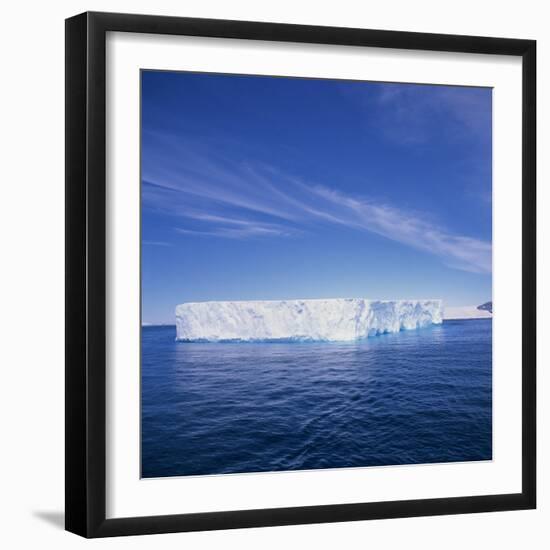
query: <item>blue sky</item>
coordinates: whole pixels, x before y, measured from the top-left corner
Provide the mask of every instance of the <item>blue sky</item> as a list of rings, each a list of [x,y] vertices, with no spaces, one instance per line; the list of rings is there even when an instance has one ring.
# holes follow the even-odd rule
[[[174,306],[185,301],[357,297],[380,299],[442,298],[448,305],[476,305],[491,299],[491,232],[492,100],[490,88],[477,88],[172,72],[142,71],[142,320],[153,323],[174,322]]]

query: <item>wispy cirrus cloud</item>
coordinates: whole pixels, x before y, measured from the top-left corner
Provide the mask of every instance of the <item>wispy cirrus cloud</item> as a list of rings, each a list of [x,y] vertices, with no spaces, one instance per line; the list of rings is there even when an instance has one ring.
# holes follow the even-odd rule
[[[313,232],[321,226],[334,225],[354,231],[369,232],[420,251],[439,257],[443,263],[453,268],[478,273],[490,273],[492,253],[490,242],[454,233],[429,220],[427,216],[367,198],[347,194],[334,187],[311,182],[258,162],[244,161],[227,161],[188,143],[178,147],[169,140],[152,148],[144,157],[155,161],[143,167],[143,200],[146,207],[167,213],[175,217],[174,230],[180,234],[212,238],[245,239],[296,237],[307,232]]]
[[[361,86],[353,87],[346,86],[341,88],[343,95],[359,106],[359,111],[364,110],[370,114],[366,124],[375,126],[381,135],[395,143],[417,147],[424,144],[442,140],[456,142],[464,139],[471,143],[490,143],[492,130],[491,117],[491,102],[492,93],[490,88],[417,84],[407,84],[379,83],[371,86],[367,94]],[[375,107],[373,117],[373,109],[363,109],[367,107]]]
[[[313,191],[328,201],[339,211],[338,215],[331,214],[331,218],[339,223],[351,225],[359,229],[370,231],[387,238],[409,246],[438,256],[444,260],[447,265],[463,270],[482,273],[490,273],[492,268],[492,248],[491,243],[477,239],[453,234],[412,214],[397,208],[346,196],[339,192],[322,186],[315,186]]]
[[[210,230],[196,230],[180,228],[174,228],[178,233],[191,235],[211,237],[217,237],[233,239],[245,239],[253,237],[264,237],[269,236],[274,237],[289,236],[289,233],[285,233],[280,231],[258,226],[251,226],[248,227],[236,228],[221,227]]]
[[[262,221],[236,218],[231,218],[224,216],[195,212],[181,212],[182,216],[210,224],[212,225],[212,229],[189,229],[178,227],[174,228],[178,233],[202,236],[207,236],[220,237],[234,239],[243,239],[255,237],[284,237],[296,235],[298,231],[291,231],[280,224],[268,223]]]

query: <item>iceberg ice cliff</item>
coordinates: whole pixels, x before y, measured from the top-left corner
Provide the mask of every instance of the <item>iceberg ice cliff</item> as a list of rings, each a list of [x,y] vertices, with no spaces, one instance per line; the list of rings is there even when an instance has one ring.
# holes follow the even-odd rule
[[[442,323],[442,304],[440,300],[376,301],[361,299],[317,299],[313,300],[251,301],[221,301],[184,303],[176,307],[177,341],[275,341],[282,340],[305,341],[353,341],[380,334],[419,328]]]

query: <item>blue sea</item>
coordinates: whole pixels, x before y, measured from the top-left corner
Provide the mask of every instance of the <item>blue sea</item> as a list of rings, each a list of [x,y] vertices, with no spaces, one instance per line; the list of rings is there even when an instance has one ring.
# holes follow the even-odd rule
[[[155,477],[217,474],[490,460],[492,455],[492,321],[486,320],[445,321],[442,325],[374,337],[356,343],[175,343],[175,326],[142,327],[142,477]]]

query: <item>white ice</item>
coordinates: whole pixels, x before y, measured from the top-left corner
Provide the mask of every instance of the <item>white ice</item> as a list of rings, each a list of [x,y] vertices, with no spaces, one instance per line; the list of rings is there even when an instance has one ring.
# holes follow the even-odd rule
[[[177,340],[186,341],[267,341],[286,340],[309,341],[353,341],[384,333],[394,333],[402,330],[415,329],[442,322],[442,304],[440,300],[377,301],[362,299],[317,299],[313,300],[251,301],[220,301],[184,303],[176,307]]]
[[[493,314],[486,310],[481,310],[476,306],[445,306],[443,312],[443,318],[447,320],[470,319],[479,319],[492,318]]]

